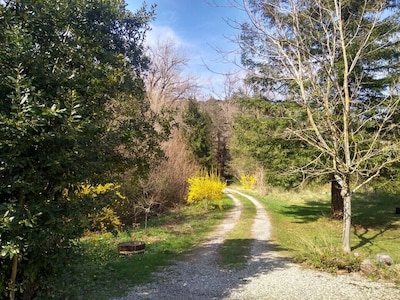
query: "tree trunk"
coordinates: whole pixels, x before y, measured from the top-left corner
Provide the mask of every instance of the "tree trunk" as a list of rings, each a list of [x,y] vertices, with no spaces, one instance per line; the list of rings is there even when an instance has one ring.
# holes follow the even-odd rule
[[[342,244],[343,250],[346,254],[351,252],[350,240],[351,220],[351,192],[348,186],[346,189],[342,190],[342,195],[344,202],[343,226]]]
[[[12,263],[12,271],[10,279],[9,288],[10,289],[9,298],[10,300],[14,300],[15,298],[16,284],[17,270],[18,258],[18,254],[16,254],[13,256]]]
[[[342,198],[341,191],[342,189],[337,180],[333,178],[331,182],[331,211],[330,215],[331,219],[338,220],[342,220],[343,218],[344,204],[343,196]]]
[[[10,293],[9,294],[9,298],[10,300],[14,300],[15,298],[16,286],[16,282],[18,267],[18,258],[19,258],[18,254],[14,254],[12,261],[12,267],[10,279],[9,284]],[[25,210],[25,195],[24,190],[20,187],[19,194],[19,204],[22,210]]]

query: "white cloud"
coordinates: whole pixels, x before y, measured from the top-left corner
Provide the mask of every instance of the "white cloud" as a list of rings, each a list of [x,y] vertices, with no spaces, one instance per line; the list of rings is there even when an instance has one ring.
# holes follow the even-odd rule
[[[184,42],[172,28],[167,26],[157,26],[153,25],[151,30],[147,32],[147,35],[146,42],[149,46],[153,46],[157,45],[160,41],[173,41],[176,46],[179,47],[188,47],[191,45],[188,43]]]

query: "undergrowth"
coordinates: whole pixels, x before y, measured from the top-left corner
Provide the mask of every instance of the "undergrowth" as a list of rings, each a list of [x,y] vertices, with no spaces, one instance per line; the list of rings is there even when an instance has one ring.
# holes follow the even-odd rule
[[[209,231],[222,220],[226,212],[232,208],[232,201],[225,197],[223,209],[206,210],[191,206],[180,209],[149,221],[147,230],[142,226],[136,229],[129,229],[114,235],[110,233],[89,234],[82,239],[80,245],[80,250],[59,275],[54,279],[57,289],[47,298],[62,299],[89,299],[103,300],[123,296],[133,285],[145,283],[151,281],[151,274],[156,271],[162,266],[168,265],[171,261],[189,250],[202,240]],[[117,249],[118,243],[133,240],[146,242],[145,253],[129,256],[120,255]]]

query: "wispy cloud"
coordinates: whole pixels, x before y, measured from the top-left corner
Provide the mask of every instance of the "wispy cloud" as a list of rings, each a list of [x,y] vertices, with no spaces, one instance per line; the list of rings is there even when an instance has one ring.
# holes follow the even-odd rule
[[[152,25],[152,30],[147,33],[147,37],[146,42],[149,46],[155,46],[160,41],[167,41],[165,40],[171,41],[178,47],[182,47],[184,48],[191,47],[191,44],[185,41],[179,36],[175,30],[168,26],[157,26],[153,24]]]

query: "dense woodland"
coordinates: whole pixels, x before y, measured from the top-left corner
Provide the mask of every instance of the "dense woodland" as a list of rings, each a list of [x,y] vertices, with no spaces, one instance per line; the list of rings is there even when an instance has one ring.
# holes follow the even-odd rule
[[[372,189],[398,193],[399,143],[399,2],[378,0],[295,0],[243,1],[249,17],[238,29],[237,41],[242,51],[242,62],[247,75],[244,81],[226,75],[225,95],[219,99],[199,99],[196,78],[185,76],[182,70],[188,59],[171,41],[163,41],[149,49],[145,42],[156,8],[145,6],[135,12],[128,11],[123,1],[109,0],[82,1],[78,0],[6,0],[0,2],[0,297],[31,299],[47,289],[47,278],[64,265],[86,231],[114,231],[161,214],[170,208],[186,203],[187,179],[201,171],[217,172],[226,182],[232,182],[243,174],[256,176],[259,189],[273,185],[289,189],[301,188],[309,184],[332,184],[332,216],[344,219],[343,250],[350,251],[348,236],[351,222],[351,194],[359,189]]]

